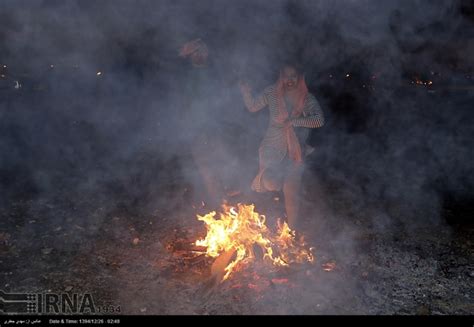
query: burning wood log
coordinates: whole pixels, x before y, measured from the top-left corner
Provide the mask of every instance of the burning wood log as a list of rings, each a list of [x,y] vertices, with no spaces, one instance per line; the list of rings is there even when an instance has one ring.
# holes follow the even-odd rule
[[[211,267],[211,276],[216,277],[218,281],[222,280],[225,274],[226,269],[231,261],[231,260],[236,252],[236,248],[231,248],[231,249],[227,251],[222,253],[214,262]]]
[[[203,289],[206,294],[211,293],[218,284],[223,281],[226,273],[226,269],[234,256],[236,252],[236,248],[231,248],[231,249],[219,255],[212,265],[211,268],[211,276],[204,284]]]
[[[214,287],[218,281],[225,281],[233,272],[256,259],[255,249],[261,249],[261,256],[263,260],[279,267],[287,267],[292,263],[314,262],[314,259],[310,249],[306,249],[303,239],[297,240],[294,233],[286,223],[279,224],[276,233],[271,231],[265,224],[265,217],[254,211],[254,205],[237,204],[237,207],[222,205],[223,211],[220,215],[220,219],[215,219],[216,211],[203,216],[198,215],[198,219],[206,223],[207,233],[205,238],[197,241],[196,245],[205,247],[207,255],[216,259],[211,268],[211,278],[205,283],[210,287]]]

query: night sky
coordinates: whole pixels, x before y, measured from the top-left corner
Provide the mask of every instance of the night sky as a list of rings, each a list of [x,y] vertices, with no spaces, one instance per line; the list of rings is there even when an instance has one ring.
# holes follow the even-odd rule
[[[323,176],[331,176],[343,170],[345,182],[357,186],[367,199],[408,197],[407,202],[424,210],[438,210],[445,198],[472,198],[472,142],[473,6],[467,1],[440,2],[428,1],[377,2],[373,1],[284,1],[268,2],[240,1],[232,4],[219,1],[204,1],[194,4],[184,1],[135,2],[119,1],[4,1],[1,5],[0,60],[3,68],[0,83],[2,117],[1,164],[3,195],[46,194],[64,176],[82,175],[88,179],[120,177],[124,172],[113,164],[134,157],[137,152],[153,152],[166,162],[176,154],[175,123],[180,119],[179,100],[183,96],[181,87],[187,65],[176,53],[183,42],[199,37],[208,42],[213,62],[224,78],[223,90],[227,95],[221,114],[242,130],[235,138],[252,157],[266,121],[265,114],[254,116],[244,112],[236,81],[245,77],[257,92],[276,79],[279,61],[288,58],[297,61],[304,67],[307,83],[322,104],[328,123],[324,129],[314,131],[310,140],[321,149],[314,163]],[[96,173],[104,168],[108,175]]]

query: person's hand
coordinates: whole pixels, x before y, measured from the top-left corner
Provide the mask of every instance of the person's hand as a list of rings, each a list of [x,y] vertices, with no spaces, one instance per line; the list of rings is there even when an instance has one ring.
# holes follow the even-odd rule
[[[283,126],[286,128],[288,128],[292,126],[292,120],[291,118],[287,118],[283,123]]]

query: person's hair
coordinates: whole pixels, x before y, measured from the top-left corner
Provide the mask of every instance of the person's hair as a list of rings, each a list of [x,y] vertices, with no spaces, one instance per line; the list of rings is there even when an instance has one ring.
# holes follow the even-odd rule
[[[278,71],[282,72],[285,68],[294,68],[298,75],[303,75],[304,73],[303,68],[299,63],[292,61],[283,61],[280,65],[280,70]]]

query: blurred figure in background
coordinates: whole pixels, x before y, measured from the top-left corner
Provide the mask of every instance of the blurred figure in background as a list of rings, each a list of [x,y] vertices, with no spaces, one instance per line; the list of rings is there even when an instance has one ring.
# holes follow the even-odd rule
[[[179,55],[189,61],[190,67],[184,82],[184,103],[182,124],[184,124],[182,133],[186,133],[188,149],[196,166],[206,192],[194,189],[195,200],[203,199],[209,208],[217,208],[227,195],[233,195],[235,190],[230,179],[232,169],[233,155],[230,149],[231,136],[223,119],[223,111],[225,104],[225,92],[221,78],[209,59],[209,51],[207,46],[200,38],[186,43],[181,47]]]

